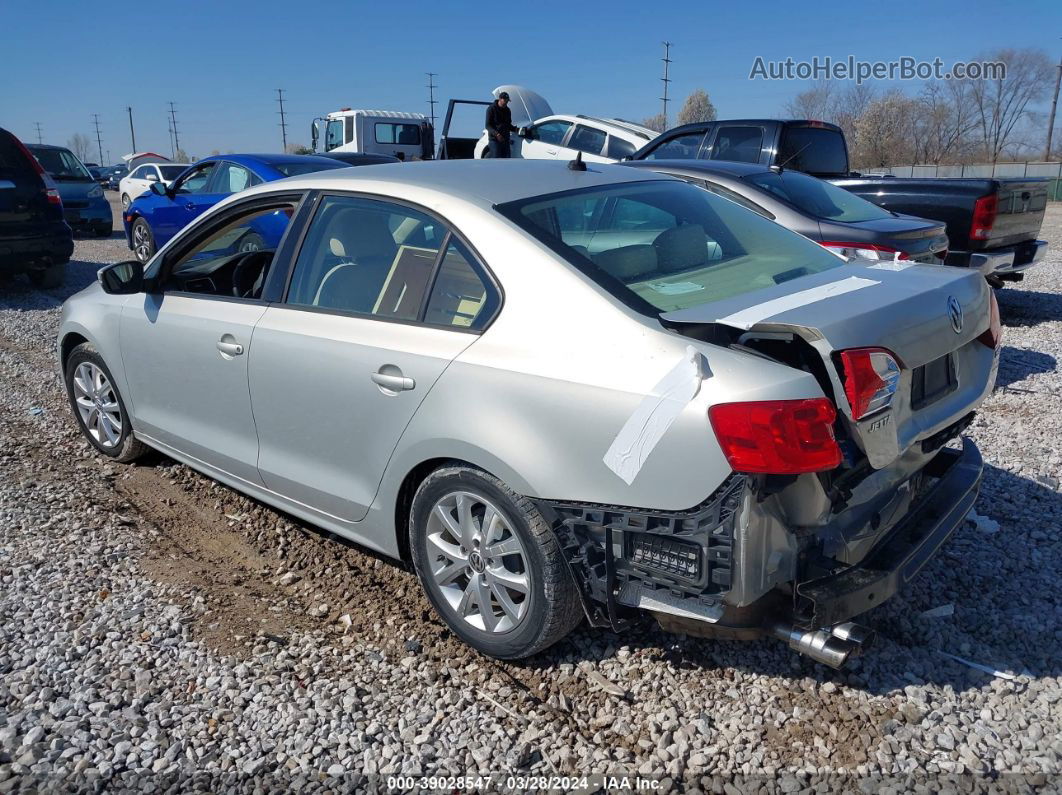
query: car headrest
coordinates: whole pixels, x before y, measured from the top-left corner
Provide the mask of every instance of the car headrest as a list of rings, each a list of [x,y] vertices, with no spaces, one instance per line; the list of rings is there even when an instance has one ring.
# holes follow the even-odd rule
[[[653,245],[643,244],[639,245],[631,245],[605,251],[592,255],[592,259],[600,268],[621,281],[626,282],[633,280],[640,276],[654,272],[658,269],[658,257]]]
[[[665,230],[654,241],[653,246],[656,250],[659,270],[666,272],[673,272],[692,268],[706,264],[708,259],[708,246],[709,240],[700,224],[687,224]]]
[[[329,240],[329,245],[332,255],[341,258],[346,256],[345,248],[343,243],[340,239],[333,237]]]

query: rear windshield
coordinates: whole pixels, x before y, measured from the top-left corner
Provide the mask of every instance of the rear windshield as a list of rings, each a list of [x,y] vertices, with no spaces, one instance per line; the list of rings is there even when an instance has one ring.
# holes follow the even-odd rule
[[[4,131],[0,131],[0,174],[7,176],[35,174],[35,169],[32,163],[28,161],[25,155],[17,144],[15,138]]]
[[[322,163],[314,162],[299,162],[277,163],[273,164],[274,168],[283,174],[288,177],[301,175],[320,171],[346,167],[348,165],[338,159],[333,162]]]
[[[728,200],[684,182],[651,181],[572,191],[499,205],[498,210],[547,245],[626,304],[650,315],[709,303],[845,265],[844,261],[815,243]]]
[[[166,182],[176,179],[189,166],[185,165],[158,165],[162,175],[163,180],[168,181]]]
[[[831,128],[785,125],[776,162],[789,168],[815,175],[841,176],[848,174],[848,163],[846,147],[842,133]]]
[[[30,150],[47,173],[57,181],[91,181],[92,177],[85,167],[70,150],[35,147],[30,146]]]
[[[763,189],[777,198],[813,216],[841,222],[859,222],[894,217],[892,213],[835,185],[800,172],[786,170],[781,173],[765,172],[745,176],[743,180]]]

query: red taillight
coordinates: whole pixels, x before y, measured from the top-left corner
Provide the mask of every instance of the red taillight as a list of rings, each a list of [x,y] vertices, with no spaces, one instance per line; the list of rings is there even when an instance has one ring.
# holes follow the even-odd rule
[[[819,244],[843,257],[857,257],[874,260],[909,260],[909,255],[905,252],[884,245],[858,242],[848,242],[824,241]]]
[[[47,200],[49,204],[60,206],[62,205],[61,197],[57,189],[49,187],[45,189]]]
[[[857,420],[889,406],[897,388],[900,371],[899,365],[894,355],[888,350],[881,348],[860,348],[841,351],[839,355],[842,363],[845,393],[851,409],[853,419]]]
[[[990,292],[990,323],[989,328],[977,337],[978,341],[993,349],[999,349],[1002,339],[1002,328],[998,303],[994,292]]]
[[[976,199],[970,230],[970,238],[976,240],[985,240],[989,238],[998,212],[998,200],[996,193]]]
[[[766,401],[720,404],[709,408],[709,418],[723,452],[732,468],[740,472],[780,474],[795,474],[833,469],[841,463],[841,453],[832,432],[837,410],[827,398],[813,399]]]

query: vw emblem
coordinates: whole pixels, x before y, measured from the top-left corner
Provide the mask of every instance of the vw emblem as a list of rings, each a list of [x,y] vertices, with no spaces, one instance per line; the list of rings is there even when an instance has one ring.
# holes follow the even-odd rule
[[[485,569],[485,564],[480,552],[473,550],[469,556],[469,564],[471,569],[476,573],[482,573]]]
[[[963,326],[963,310],[958,300],[953,296],[949,296],[947,302],[947,310],[949,319],[953,330],[956,334],[961,333]]]

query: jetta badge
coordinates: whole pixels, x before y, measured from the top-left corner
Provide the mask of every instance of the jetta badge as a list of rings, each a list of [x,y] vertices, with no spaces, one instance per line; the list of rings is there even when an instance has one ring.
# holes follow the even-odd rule
[[[958,300],[953,296],[949,296],[947,302],[947,309],[949,318],[953,331],[957,334],[961,333],[963,326],[963,310]]]

